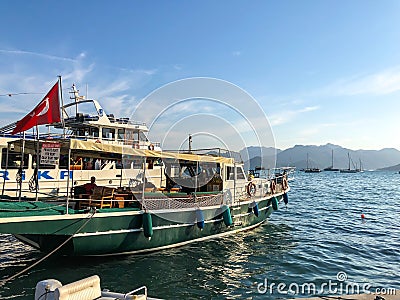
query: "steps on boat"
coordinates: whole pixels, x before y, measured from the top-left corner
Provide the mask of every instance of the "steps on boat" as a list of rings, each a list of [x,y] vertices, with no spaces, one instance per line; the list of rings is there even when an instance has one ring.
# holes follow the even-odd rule
[[[291,300],[319,300],[323,299],[336,300],[386,300],[399,300],[400,298],[400,290],[391,290],[384,294],[369,293],[371,294],[352,294],[348,295],[332,296],[322,296],[307,298],[294,298]]]

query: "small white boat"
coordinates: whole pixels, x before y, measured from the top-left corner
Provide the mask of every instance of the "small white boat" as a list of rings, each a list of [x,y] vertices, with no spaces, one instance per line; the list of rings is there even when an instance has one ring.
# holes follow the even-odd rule
[[[35,291],[35,300],[43,299],[50,300],[95,300],[93,299],[102,300],[120,299],[123,300],[156,300],[158,299],[148,297],[146,286],[143,286],[127,293],[112,292],[108,290],[101,290],[99,276],[95,275],[90,277],[64,285],[56,279],[51,279],[43,280],[37,283]]]

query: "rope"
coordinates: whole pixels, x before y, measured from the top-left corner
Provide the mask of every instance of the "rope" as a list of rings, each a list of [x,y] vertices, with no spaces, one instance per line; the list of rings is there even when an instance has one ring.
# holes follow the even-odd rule
[[[74,237],[80,230],[84,228],[87,224],[93,217],[96,211],[97,210],[92,210],[90,215],[84,223],[79,227],[77,231],[61,244],[49,253],[31,265],[14,275],[8,278],[4,279],[0,281],[0,286],[1,286],[7,282],[13,280],[40,263],[49,257],[56,252]]]

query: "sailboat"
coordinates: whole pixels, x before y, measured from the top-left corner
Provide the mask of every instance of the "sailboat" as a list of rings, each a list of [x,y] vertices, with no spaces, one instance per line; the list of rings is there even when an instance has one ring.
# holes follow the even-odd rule
[[[332,167],[334,166],[333,150],[332,148],[332,162],[331,166],[328,167],[323,170],[326,171],[339,171],[339,169],[337,168]]]
[[[309,156],[307,152],[307,168],[303,171],[306,173],[318,173],[322,171],[318,168],[309,168]]]
[[[361,159],[360,162],[360,168],[357,168],[357,166],[354,166],[354,162],[351,160],[350,155],[348,152],[348,169],[342,169],[341,168],[340,173],[356,173],[361,172]],[[354,169],[351,169],[350,162],[353,164]]]

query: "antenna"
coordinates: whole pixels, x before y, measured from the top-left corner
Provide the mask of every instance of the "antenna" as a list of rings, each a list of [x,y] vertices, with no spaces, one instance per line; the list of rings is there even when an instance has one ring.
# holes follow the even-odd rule
[[[189,136],[189,140],[188,138],[189,148],[189,152],[193,151],[192,150],[192,137],[190,133]]]

